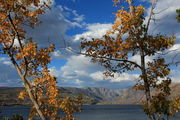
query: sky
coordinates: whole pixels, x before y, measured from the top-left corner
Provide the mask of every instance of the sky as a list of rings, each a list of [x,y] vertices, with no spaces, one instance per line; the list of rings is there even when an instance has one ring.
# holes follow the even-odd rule
[[[94,38],[101,38],[105,34],[107,30],[110,30],[115,19],[114,14],[117,10],[117,8],[113,7],[113,3],[112,0],[55,0],[51,6],[51,10],[47,11],[44,15],[40,16],[42,23],[39,27],[32,29],[27,28],[27,36],[33,37],[33,40],[43,47],[49,45],[49,43],[55,43],[56,49],[52,56],[53,59],[49,65],[49,70],[50,68],[52,74],[56,76],[58,81],[58,86],[85,87],[102,87],[114,89],[123,89],[128,88],[135,84],[137,80],[138,76],[138,71],[128,72],[120,74],[115,74],[114,78],[106,78],[103,76],[104,68],[97,63],[91,63],[90,58],[80,55],[74,53],[65,48],[71,48],[75,50],[79,50],[81,38],[85,38],[89,39]],[[167,55],[166,58],[167,61],[171,61],[173,56],[180,52],[180,23],[177,23],[175,10],[180,7],[179,0],[159,0],[156,6],[155,13],[159,13],[155,15],[156,22],[151,22],[150,27],[149,34],[155,34],[160,33],[170,35],[174,33],[177,38],[174,46],[167,51],[173,50],[177,50],[176,51]],[[16,71],[7,57],[3,55],[0,55],[0,86],[22,86],[22,83]],[[180,73],[179,75],[180,66],[171,66],[172,70],[170,76],[174,82],[180,82]],[[147,15],[149,14],[150,4],[147,0],[137,0],[139,4],[143,5],[147,10]],[[140,62],[139,56],[135,56],[129,59],[136,61],[137,63]],[[176,55],[175,60],[180,59],[180,55]],[[151,61],[153,58],[148,57],[147,60]]]

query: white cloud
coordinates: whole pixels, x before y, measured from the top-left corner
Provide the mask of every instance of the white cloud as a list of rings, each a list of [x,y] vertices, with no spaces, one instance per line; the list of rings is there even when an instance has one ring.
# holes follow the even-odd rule
[[[158,0],[156,7],[154,11],[154,13],[159,13],[154,15],[155,21],[155,22],[152,21],[150,25],[150,29],[149,33],[152,34],[159,34],[159,33],[164,35],[165,34],[171,36],[169,35],[175,34],[176,37],[175,44],[173,47],[165,51],[165,53],[169,53],[164,56],[164,59],[165,57],[167,63],[176,62],[180,60],[180,32],[179,27],[180,29],[180,23],[177,22],[176,17],[177,16],[176,11],[179,7],[179,0]],[[147,11],[150,12],[150,9]]]
[[[52,43],[56,44],[57,47],[64,47],[64,40],[71,40],[71,38],[65,34],[70,29],[76,27],[82,27],[85,23],[83,22],[84,18],[84,16],[83,15],[79,15],[75,10],[70,9],[70,8],[59,5],[58,6],[52,5],[51,10],[47,10],[45,14],[40,16],[40,21],[41,19],[42,23],[41,25],[34,28],[35,29],[27,28],[27,36],[29,37],[33,37],[33,40],[40,44],[40,45],[44,46],[49,44]]]
[[[179,43],[180,41],[179,34],[180,36],[180,30],[179,32],[180,25],[176,20],[176,15],[177,17],[176,10],[177,9],[179,8],[179,4],[176,3],[179,3],[179,0],[158,0],[156,7],[154,11],[154,13],[158,13],[159,14],[155,14],[154,17],[156,19],[154,23],[153,20],[150,25],[150,33],[157,34],[159,33],[171,35],[173,32],[177,36],[177,40],[176,43]],[[148,11],[149,12],[150,12],[150,7]],[[149,15],[149,13],[147,14]]]
[[[139,75],[140,74],[135,74],[123,73],[119,74],[121,73],[116,73],[115,72],[114,77],[105,77],[105,74],[104,76],[103,71],[98,71],[89,75],[96,81],[102,81],[106,80],[110,82],[116,82],[129,81],[133,81],[138,79]]]
[[[91,73],[97,70],[101,70],[102,68],[96,64],[92,63],[91,63],[89,58],[82,55],[78,55],[78,56],[73,55],[68,58],[66,64],[60,68],[59,69],[55,67],[51,67],[50,69],[52,74],[58,77],[59,82],[61,85],[62,81],[64,84],[69,84],[75,86],[73,85],[87,84],[91,84],[92,78],[90,76]]]
[[[164,52],[165,55],[163,55],[164,59],[165,57],[166,63],[175,63],[179,61],[180,61],[180,44],[175,44],[174,46]]]
[[[155,35],[161,33],[159,34],[165,35],[169,35],[175,34],[176,37],[175,44],[173,47],[165,51],[165,53],[169,53],[164,56],[167,62],[168,63],[172,62],[172,58],[174,58],[174,62],[179,60],[180,58],[180,56],[177,54],[180,53],[180,30],[179,32],[180,24],[177,22],[176,17],[177,15],[175,10],[179,8],[179,4],[176,4],[180,1],[178,0],[158,0],[156,7],[154,11],[154,13],[158,13],[159,14],[155,14],[153,18],[155,19],[155,23],[154,21],[151,21],[150,27],[149,34],[153,34]],[[150,8],[146,11],[148,11],[148,16],[146,18],[146,23],[148,18],[148,17],[150,13]]]
[[[122,73],[123,74],[116,73],[114,77],[108,77],[106,78],[103,73],[104,71],[104,70],[100,65],[93,63],[89,62],[90,59],[82,55],[78,55],[80,56],[73,56],[69,57],[67,62],[64,66],[59,69],[55,67],[51,67],[50,69],[52,74],[58,77],[58,85],[65,86],[83,87],[86,86],[100,87],[117,88],[126,88],[132,86],[135,82],[138,76],[138,74],[134,74]]]
[[[167,63],[172,62],[172,58],[173,58],[175,54],[180,53],[180,24],[176,21],[176,17],[177,15],[175,10],[179,8],[179,4],[177,4],[179,0],[158,0],[156,7],[154,10],[154,13],[158,13],[153,16],[154,20],[155,18],[155,22],[153,21],[151,21],[149,33],[150,34],[156,35],[156,34],[169,35],[175,34],[176,37],[175,44],[173,47],[168,50],[165,51],[165,53],[170,53],[165,56]],[[146,18],[146,23],[150,13],[150,8],[146,11],[148,12],[148,16]],[[180,56],[178,56],[175,61],[178,61],[176,60],[180,59]],[[177,49],[176,50],[176,51],[173,50]]]
[[[68,41],[68,46],[75,48],[79,48],[80,42],[80,38],[84,38],[88,39],[95,38],[101,38],[105,34],[107,30],[111,29],[112,23],[106,24],[97,23],[91,24],[86,24],[84,21],[85,18],[84,15],[79,15],[77,11],[64,6],[58,6],[52,5],[52,10],[47,12],[48,13],[40,17],[43,23],[42,25],[34,29],[29,31],[29,35],[34,37],[35,41],[42,45],[46,45],[52,42],[61,47],[64,45],[64,40]],[[64,66],[60,68],[56,67],[51,67],[50,69],[52,74],[58,77],[59,84],[57,85],[64,86],[62,85],[71,86],[96,86],[114,88],[124,88],[132,86],[139,75],[137,74],[129,73],[115,74],[114,78],[105,78],[103,73],[105,69],[99,65],[95,63],[91,63],[89,58],[82,55],[74,55],[69,51],[62,49],[54,52],[53,55],[55,57],[64,58],[68,59]],[[156,18],[161,19],[150,25],[150,34],[160,33],[159,32],[168,34],[169,35],[174,32],[177,37],[177,43],[180,43],[180,34],[179,27],[180,29],[180,24],[176,22],[175,16],[176,16],[175,10],[180,7],[178,5],[178,0],[159,0],[156,11],[158,12],[164,9],[168,8],[168,9],[158,14]],[[18,76],[16,71],[12,67],[9,61],[4,58],[0,58],[0,72],[3,74],[0,74],[0,85],[17,85],[21,83]],[[85,28],[85,30],[82,34],[78,34],[73,37],[67,36],[66,33],[69,29],[75,27]],[[172,70],[173,81],[179,81],[179,69]],[[140,56],[134,56],[129,59],[140,63]],[[180,44],[177,44],[169,50],[172,50],[180,47]],[[151,61],[152,58],[147,57],[147,61]],[[173,57],[168,57],[169,60]],[[18,84],[16,83],[18,79]]]
[[[140,74],[124,73],[121,74],[117,73],[115,74],[114,78],[105,78],[103,74],[104,70],[105,69],[101,68],[99,69],[100,66],[96,64],[88,62],[91,60],[81,55],[79,56],[72,56],[68,58],[68,62],[59,70],[61,74],[60,77],[61,80],[65,80],[68,83],[70,83],[74,85],[78,85],[77,83],[77,79],[84,82],[79,82],[79,84],[86,86],[93,86],[95,85],[100,86],[104,86],[111,87],[115,85],[117,88],[118,84],[120,88],[126,87],[134,84],[137,79],[139,75]],[[105,34],[107,30],[111,29],[112,24],[104,24],[96,23],[94,24],[88,24],[86,28],[86,31],[81,34],[78,34],[74,36],[74,38],[72,42],[72,44],[81,42],[80,41],[80,38],[84,38],[88,39],[95,38],[100,38]],[[135,61],[139,64],[140,64],[140,56],[137,55],[132,57],[129,59]],[[154,58],[150,57],[146,57],[146,63],[150,61]],[[176,44],[172,49],[178,48],[179,45]],[[151,27],[155,27],[152,23],[151,26]],[[63,53],[61,52],[60,52],[61,54]]]
[[[96,23],[92,24],[88,24],[84,26],[86,26],[85,31],[86,32],[82,32],[84,33],[74,35],[72,39],[66,40],[61,40],[61,41],[64,46],[64,41],[66,44],[66,48],[64,49],[62,49],[58,50],[53,53],[53,56],[57,58],[67,58],[72,55],[74,54],[74,52],[70,50],[68,50],[70,49],[72,49],[76,51],[76,52],[81,50],[80,49],[81,38],[91,39],[92,38],[100,38],[105,34],[107,30],[111,29],[112,25],[113,24],[105,24]],[[76,14],[76,11],[74,11],[74,14]],[[71,11],[70,9],[69,11]],[[70,48],[68,49],[66,49],[68,48]]]
[[[170,63],[173,61],[174,63],[180,60],[180,32],[179,27],[180,29],[180,23],[177,22],[176,17],[177,16],[176,11],[179,7],[179,0],[158,0],[156,7],[154,11],[154,13],[158,13],[159,14],[155,14],[153,18],[155,19],[155,22],[151,21],[149,33],[150,34],[157,35],[155,34],[169,35],[175,34],[176,37],[175,44],[173,47],[165,51],[164,53],[169,53],[161,56],[165,57],[166,63]],[[172,81],[175,82],[180,82],[179,75],[180,74],[178,74],[180,70],[173,66],[171,66],[172,72],[170,75],[172,77]],[[150,12],[150,7],[148,10],[148,16]],[[147,21],[148,17],[146,17],[146,21]],[[158,54],[157,56],[159,56]]]
[[[49,68],[50,72],[50,74],[55,76],[58,77],[59,77],[60,73],[59,72],[54,65],[53,67],[51,67]]]
[[[52,73],[57,76],[60,83],[60,85],[62,80],[63,84],[70,84],[74,86],[78,85],[85,86],[101,86],[101,82],[102,84],[103,82],[104,86],[110,85],[109,86],[115,83],[121,84],[119,83],[126,81],[130,83],[126,85],[128,85],[134,83],[134,79],[135,81],[139,75],[137,74],[121,73],[123,74],[115,73],[114,77],[110,77],[106,78],[103,73],[104,72],[104,68],[99,65],[95,63],[91,63],[89,58],[82,55],[78,55],[80,56],[73,56],[69,57],[67,62],[64,66],[59,69],[57,69],[54,67],[51,68]],[[128,87],[126,86],[125,86],[123,87]]]
[[[141,63],[141,59],[140,55],[137,55],[130,57],[129,60],[133,61],[140,65]],[[147,63],[152,61],[154,57],[152,57],[146,56],[145,61],[146,65]]]
[[[70,56],[72,57],[68,58],[67,65],[62,67],[62,69],[61,67],[62,71],[64,71],[69,70],[67,71],[71,70],[75,71],[72,69],[78,70],[76,71],[81,70],[79,71],[83,70],[87,72],[94,71],[94,70],[96,66],[96,65],[91,63],[89,58],[84,56],[85,55],[81,55],[77,56]]]
[[[111,23],[107,24],[93,23],[95,24],[88,24],[86,28],[86,32],[83,32],[85,33],[75,35],[74,40],[74,41],[78,41],[82,39],[81,38],[91,39],[92,38],[101,38],[104,34],[105,36],[106,31],[112,28],[112,24]]]
[[[104,75],[102,71],[99,71],[95,72],[91,74],[90,73],[90,77],[91,77],[96,81],[100,81],[105,80],[105,79]]]
[[[111,82],[115,82],[128,81],[134,81],[138,79],[139,75],[140,74],[133,74],[123,73],[121,74],[117,73],[113,76],[115,77],[111,79]]]
[[[41,46],[46,46],[51,43],[55,43],[57,46],[63,45],[64,41],[62,40],[67,39],[71,38],[70,37],[66,35],[67,30],[74,27],[82,27],[81,22],[83,22],[84,18],[83,15],[80,15],[76,12],[71,9],[69,9],[59,5],[60,6],[55,6],[55,2],[53,0],[53,4],[51,4],[51,10],[47,11],[46,14],[40,16],[40,19],[43,23],[39,26],[33,29],[27,28],[27,36],[33,37],[33,40],[37,42]],[[14,67],[12,66],[11,61],[9,61],[7,57],[0,57],[0,73],[1,71],[0,78],[0,86],[5,85],[13,86],[17,86],[22,85],[22,83]],[[60,76],[59,75],[59,71],[54,68],[51,68],[52,75],[53,74]],[[16,39],[15,41],[15,45],[18,46],[18,43]],[[56,57],[58,53],[58,51],[57,50],[54,54]],[[41,2],[48,1],[46,0],[42,0]],[[75,82],[79,82],[80,84],[80,80]],[[75,19],[77,20],[72,20]]]

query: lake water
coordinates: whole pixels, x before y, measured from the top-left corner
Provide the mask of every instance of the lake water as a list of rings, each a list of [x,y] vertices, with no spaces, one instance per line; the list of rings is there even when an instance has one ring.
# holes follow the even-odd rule
[[[83,111],[82,112],[75,114],[77,120],[148,120],[148,117],[144,114],[142,109],[140,105],[85,105],[82,107]],[[4,117],[12,116],[14,114],[20,114],[24,116],[25,120],[26,120],[28,115],[29,109],[31,107],[25,106],[0,106],[0,120]],[[180,115],[179,113],[176,117],[172,118],[169,119],[171,120],[180,120]]]

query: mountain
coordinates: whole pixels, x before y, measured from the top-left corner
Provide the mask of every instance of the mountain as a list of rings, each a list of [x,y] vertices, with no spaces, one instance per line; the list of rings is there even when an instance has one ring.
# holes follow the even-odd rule
[[[84,104],[138,104],[142,103],[143,100],[145,100],[144,92],[142,91],[136,91],[130,88],[131,89],[118,90],[114,90],[106,88],[90,87],[81,88],[69,87],[59,87],[60,91],[60,97],[65,97],[67,96],[76,97],[81,94],[83,97]],[[24,88],[20,87],[0,87],[0,105],[12,105],[16,104],[21,105],[27,105],[31,104],[30,100],[26,99],[27,100],[20,100],[17,98],[18,94]],[[173,97],[177,96],[180,92],[180,83],[173,83],[171,86],[171,97]],[[152,94],[155,94],[156,92],[154,89]]]
[[[134,90],[131,88],[129,89],[123,90],[121,95],[116,97],[111,101],[105,101],[98,103],[101,104],[139,104],[143,102],[144,100],[145,102],[145,96],[143,91],[138,91]],[[171,87],[171,93],[170,98],[173,98],[179,95],[180,95],[180,83],[172,83],[170,87]],[[153,92],[151,93],[152,95],[157,93],[157,92],[155,89],[151,91]]]
[[[0,105],[30,105],[32,104],[30,100],[28,99],[23,99],[25,100],[18,99],[18,95],[20,91],[24,90],[24,88],[22,87],[0,87]],[[64,88],[58,88],[61,89],[60,92],[60,93],[59,97],[63,98],[69,96],[72,98],[74,98],[80,95],[81,94],[72,94],[69,90]],[[83,95],[83,103],[86,104],[95,104],[97,101],[95,99],[84,94]],[[74,89],[73,87],[72,89]]]
[[[122,91],[120,90],[114,90],[106,88],[90,87],[81,88],[67,87],[61,87],[60,90],[65,91],[65,90],[71,92],[71,93],[76,95],[81,94],[83,94],[93,98],[98,101],[108,101],[112,100],[116,97],[120,96],[122,93]]]

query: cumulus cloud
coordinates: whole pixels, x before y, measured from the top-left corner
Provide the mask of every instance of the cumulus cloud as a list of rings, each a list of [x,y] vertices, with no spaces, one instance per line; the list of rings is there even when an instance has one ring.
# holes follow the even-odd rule
[[[106,78],[103,73],[105,72],[102,71],[98,71],[89,75],[96,81],[101,81],[106,80],[110,82],[116,82],[129,81],[133,81],[138,79],[139,78],[139,74],[135,74],[123,73],[119,74],[121,73],[116,73],[115,72],[114,77],[108,77]]]
[[[180,60],[180,30],[179,32],[180,25],[177,21],[176,18],[177,14],[176,13],[176,9],[180,8],[179,7],[179,5],[177,4],[179,0],[158,0],[156,7],[154,11],[154,13],[158,13],[153,16],[154,20],[155,18],[155,22],[152,21],[150,25],[149,35],[150,34],[160,34],[158,33],[165,35],[169,35],[169,36],[173,34],[176,36],[175,45],[171,48],[164,52],[165,53],[169,53],[165,55],[165,56],[167,63],[174,62],[176,62]],[[148,16],[150,12],[150,7],[148,10]],[[146,17],[146,21],[148,18],[149,17]]]
[[[157,19],[157,21],[150,24],[150,29],[149,34],[156,34],[160,33],[170,35],[173,33],[177,36],[176,44],[170,49],[167,51],[166,52],[177,50],[177,52],[173,52],[170,54],[168,54],[168,57],[166,56],[167,61],[171,61],[172,59],[172,55],[174,55],[180,51],[178,50],[180,46],[179,47],[180,37],[180,31],[179,33],[180,24],[176,22],[175,15],[176,17],[176,13],[175,11],[179,6],[177,5],[178,1],[176,0],[169,0],[163,1],[165,0],[159,0],[155,10],[155,13],[160,12],[160,13],[155,15],[155,19]],[[95,82],[97,86],[97,84],[101,85],[108,86],[107,84],[112,85],[117,82],[118,83],[122,83],[122,80],[125,84],[126,82],[127,86],[130,84],[132,85],[133,82],[132,81],[136,79],[140,75],[136,74],[131,74],[127,73],[119,74],[115,74],[115,77],[110,79],[105,79],[103,73],[104,69],[100,70],[94,70],[90,72],[86,72],[90,74],[84,74],[84,75],[86,78],[86,80],[81,79],[85,82],[82,84],[86,83],[87,77],[89,81],[91,78],[92,83]],[[105,33],[108,29],[111,29],[112,24],[106,24],[94,23],[96,24],[91,24],[87,26],[86,30],[84,33],[75,35],[73,41],[79,41],[81,37],[82,38],[90,39],[93,38],[101,38]],[[180,71],[176,69],[171,75],[173,75],[173,81],[179,81],[177,71]],[[140,58],[138,55],[130,58],[132,60],[140,64]],[[74,68],[70,70],[70,71],[74,69],[77,69],[75,68],[73,67],[76,62],[73,64],[68,63],[63,67],[66,68]],[[150,61],[154,58],[150,57],[146,57],[146,63]],[[79,73],[72,72],[76,74],[71,74],[71,78],[73,78],[72,76]],[[82,70],[87,71],[87,68],[83,68],[82,66],[82,69]],[[74,59],[79,59],[78,57],[74,57]],[[76,68],[78,69],[79,71],[81,68],[81,67]],[[64,69],[64,71],[68,71],[67,69]],[[127,80],[129,83],[128,85],[127,83]],[[158,56],[159,55],[155,56],[158,57]],[[90,70],[89,68],[88,71]]]
[[[138,77],[139,79],[139,74],[135,74],[121,73],[123,74],[116,73],[113,78],[112,77],[110,81],[113,82],[129,81],[137,81]]]
[[[180,8],[179,7],[179,5],[177,4],[179,0],[158,0],[156,7],[154,11],[155,15],[154,16],[155,22],[151,22],[150,29],[150,33],[155,34],[161,33],[171,35],[173,33],[177,36],[177,40],[176,43],[179,43],[180,41],[179,37],[180,31],[179,32],[180,25],[176,20],[176,16],[177,16],[176,12],[176,9]],[[150,7],[148,11],[149,13],[150,9]]]
[[[102,71],[98,71],[96,72],[95,72],[91,74],[90,73],[90,77],[96,81],[100,81],[105,80],[105,79],[104,75]]]
[[[58,6],[52,5],[52,10],[47,12],[47,14],[41,16],[40,19],[42,20],[43,24],[36,28],[32,29],[28,29],[29,33],[28,35],[33,37],[36,42],[43,46],[51,43],[55,43],[59,47],[64,47],[64,42],[67,42],[68,47],[72,48],[76,50],[78,49],[82,38],[90,39],[93,38],[101,38],[105,34],[107,30],[111,29],[112,23],[105,24],[97,23],[91,24],[87,24],[84,22],[85,16],[78,14],[78,12],[65,6]],[[64,66],[58,68],[58,66],[50,67],[51,73],[58,77],[58,85],[63,86],[74,86],[78,87],[89,86],[103,87],[114,88],[124,88],[131,87],[136,81],[139,75],[135,73],[126,73],[120,74],[116,73],[114,78],[105,78],[103,74],[105,70],[103,67],[96,63],[91,63],[89,58],[82,55],[76,55],[70,51],[66,49],[56,50],[52,55],[56,58],[65,58],[67,61]],[[177,37],[176,44],[168,51],[172,51],[178,48],[177,53],[178,53],[180,45],[180,30],[179,32],[180,24],[177,23],[175,18],[176,14],[175,10],[179,7],[178,4],[178,0],[159,0],[158,4],[157,4],[155,12],[163,11],[155,16],[156,19],[159,19],[154,23],[153,21],[150,25],[150,29],[149,33],[154,34],[161,33],[170,35],[174,32]],[[0,75],[0,85],[8,85],[17,84],[19,78],[14,68],[13,70],[11,64],[6,58],[0,58],[0,67],[5,69],[0,69],[1,74]],[[85,28],[84,32],[71,36],[66,35],[69,29],[74,28],[74,27]],[[174,69],[171,74],[173,81],[179,81],[179,69]],[[129,59],[140,63],[140,56],[134,56]],[[152,60],[153,58],[147,57],[147,62]],[[172,56],[169,56],[165,58],[171,60]],[[180,54],[175,58],[179,59]],[[174,54],[176,52],[171,52]],[[16,78],[16,82],[14,81]]]
[[[179,0],[158,0],[156,7],[154,11],[155,15],[154,16],[155,22],[151,22],[150,27],[150,33],[152,34],[156,34],[161,33],[170,35],[174,33],[177,37],[176,43],[178,43],[179,45],[180,39],[180,30],[179,32],[180,25],[176,20],[176,16],[177,16],[176,12],[176,9],[180,8],[179,7],[179,5],[177,4]],[[150,7],[148,11],[149,13],[150,11]]]
[[[140,65],[141,63],[141,59],[140,55],[137,55],[130,57],[129,60],[133,61]],[[146,65],[147,63],[152,61],[154,57],[151,57],[147,56],[145,60]]]
[[[106,31],[112,28],[112,24],[111,23],[107,24],[93,23],[95,24],[88,24],[86,28],[86,32],[82,33],[83,34],[78,34],[74,36],[74,41],[78,41],[82,39],[81,38],[91,39],[92,38],[100,38],[104,35],[106,34],[104,33],[108,32]]]
[[[79,81],[86,81],[85,85],[86,83],[87,85],[89,80],[90,82],[91,76],[90,78],[89,74],[97,70],[102,70],[102,68],[96,64],[91,63],[89,58],[86,57],[82,55],[78,55],[80,56],[72,56],[67,59],[67,63],[62,67],[59,69],[54,68],[56,67],[49,68],[51,69],[51,73],[59,78],[61,84],[61,82],[63,82],[69,84],[69,83],[74,84],[76,84],[78,80]],[[83,82],[78,82],[79,84]]]
[[[47,10],[46,14],[40,16],[40,21],[41,19],[42,23],[40,26],[33,28],[35,29],[27,28],[27,36],[29,37],[33,37],[33,40],[43,46],[43,45],[47,45],[51,43],[57,44],[55,45],[58,47],[62,47],[64,44],[64,40],[71,40],[71,37],[67,36],[66,33],[69,29],[76,27],[81,27],[86,23],[83,23],[84,17],[83,15],[79,15],[76,11],[64,6],[59,5],[57,6],[53,5],[51,9],[52,10]]]
[[[121,88],[123,84],[123,87],[132,86],[135,82],[139,75],[139,74],[124,73],[122,74],[115,74],[114,78],[105,78],[103,74],[104,70],[102,67],[99,71],[99,66],[96,65],[92,63],[89,63],[89,58],[86,58],[82,56],[75,56],[68,58],[68,62],[58,71],[61,71],[61,76],[63,76],[63,78],[59,78],[63,80],[71,81],[72,84],[76,85],[76,80],[84,81],[79,83],[83,86],[92,86],[96,85],[110,87],[114,86],[118,87],[119,86]],[[161,33],[170,35],[174,32],[175,33],[177,37],[177,42],[179,39],[179,30],[178,32],[179,24],[176,22],[175,17],[176,15],[175,10],[177,1],[173,1],[173,5],[171,4],[170,3],[171,6],[165,2],[164,1],[160,0],[158,4],[157,3],[157,7],[156,11],[160,11],[168,6],[170,7],[165,12],[159,13],[162,15],[157,15],[159,20],[154,23],[152,22],[150,25],[150,29],[149,33],[152,34],[156,34],[161,32]],[[90,39],[93,38],[100,38],[105,34],[107,30],[111,29],[112,24],[106,24],[94,23],[96,24],[91,24],[87,25],[86,30],[86,31],[81,34],[78,34],[74,36],[73,43],[79,42],[81,37],[82,38]],[[132,60],[140,64],[140,56],[137,55],[132,57],[129,59]],[[177,71],[172,73],[173,77],[173,81],[178,81]],[[179,44],[177,44],[178,42],[172,48],[167,51],[172,51],[179,48]],[[146,63],[150,61],[152,61],[153,57],[146,57]],[[81,62],[82,59],[87,62],[85,66],[85,63]],[[167,57],[170,59],[173,57]],[[163,2],[163,6],[161,3]],[[92,68],[89,66],[93,66]]]
[[[111,88],[113,87],[111,86],[116,86],[112,88],[125,88],[132,86],[136,81],[139,75],[138,74],[122,73],[124,74],[115,73],[114,77],[105,77],[103,73],[105,70],[103,67],[96,63],[91,63],[89,58],[82,55],[77,55],[79,56],[72,56],[67,59],[67,63],[62,67],[58,69],[55,67],[51,67],[50,69],[52,74],[58,77],[59,85],[64,86],[72,86],[81,87],[86,86],[103,87],[107,87]]]
[[[68,39],[72,40],[71,37],[66,35],[66,33],[69,29],[77,27],[81,27],[86,23],[82,23],[85,18],[83,15],[79,15],[77,11],[70,9],[67,7],[59,5],[55,5],[55,4],[54,0],[52,0],[51,9],[52,10],[47,11],[46,14],[40,16],[40,20],[42,21],[42,24],[39,26],[33,29],[27,27],[25,28],[27,31],[27,37],[33,37],[33,40],[39,44],[41,46],[46,46],[52,43],[56,44],[58,46],[64,45],[64,39]],[[22,85],[21,81],[15,69],[11,64],[11,60],[10,62],[7,57],[0,57],[0,72],[3,74],[0,74],[0,86],[17,86]],[[15,41],[15,45],[18,46],[18,44],[16,40]],[[56,55],[58,54],[58,51],[57,51],[53,54]],[[41,0],[41,2],[45,2],[48,0]],[[76,80],[77,83],[80,83],[80,80]]]
[[[57,58],[67,58],[75,53],[70,50],[71,49],[77,51],[75,52],[80,51],[80,48],[81,38],[89,39],[89,40],[93,38],[100,38],[105,34],[107,30],[111,29],[112,25],[111,23],[105,24],[98,23],[94,23],[92,24],[86,24],[85,31],[83,33],[74,35],[70,41],[64,41],[66,44],[66,49],[62,49],[58,50],[53,53],[53,56]],[[68,48],[70,49],[67,49]]]
[[[67,57],[67,62],[65,65],[58,69],[55,67],[51,67],[51,73],[56,76],[57,76],[59,81],[59,85],[80,86],[98,86],[110,87],[110,86],[115,84],[115,82],[119,85],[122,81],[124,85],[125,83],[128,85],[123,87],[120,85],[122,88],[126,87],[133,83],[132,80],[134,80],[134,74],[123,74],[121,75],[117,74],[116,73],[114,78],[105,78],[105,75],[104,77],[103,73],[105,69],[103,67],[96,63],[91,63],[89,57],[86,57],[82,55],[69,55],[68,53],[69,57]],[[78,34],[74,36],[71,44],[73,44],[73,45],[81,42],[81,38],[85,38],[89,39],[94,38],[100,38],[105,34],[107,30],[111,29],[112,25],[113,24],[105,24],[95,23],[93,24],[88,24],[85,31],[81,34]],[[66,51],[56,51],[55,53],[54,51],[54,56],[59,57],[57,56],[61,56],[62,57],[65,52]],[[128,82],[129,80],[129,84]]]
[[[157,35],[155,34],[169,35],[169,36],[173,34],[176,36],[175,45],[171,48],[165,51],[164,50],[164,55],[162,55],[158,54],[156,57],[160,56],[165,58],[167,64],[168,63],[175,63],[179,61],[180,59],[180,30],[179,32],[180,25],[177,21],[176,18],[177,14],[176,13],[176,9],[180,8],[179,7],[179,0],[158,0],[156,7],[154,11],[155,15],[154,13],[153,19],[155,19],[155,21],[151,21],[149,33],[150,34]],[[171,72],[170,76],[171,76],[173,82],[180,82],[179,75],[179,67],[171,66]],[[150,13],[150,8],[146,11],[148,11],[148,15],[146,18],[146,22]]]
[[[79,42],[73,42],[73,40],[72,36],[67,35],[68,30],[72,29],[73,28],[81,28],[86,26],[86,24],[84,21],[85,18],[84,15],[78,14],[79,13],[75,10],[71,9],[66,6],[58,5],[57,6],[55,2],[51,5],[51,10],[47,10],[46,13],[40,16],[40,21],[41,19],[42,23],[41,25],[34,28],[35,29],[27,28],[27,37],[32,37],[34,41],[40,45],[42,47],[46,46],[52,43],[55,44],[56,48],[57,48],[55,52],[52,55],[53,57],[58,58],[66,58],[72,55],[71,51],[64,49],[68,46],[70,46],[74,49],[79,49]],[[45,1],[47,0],[43,0]]]

